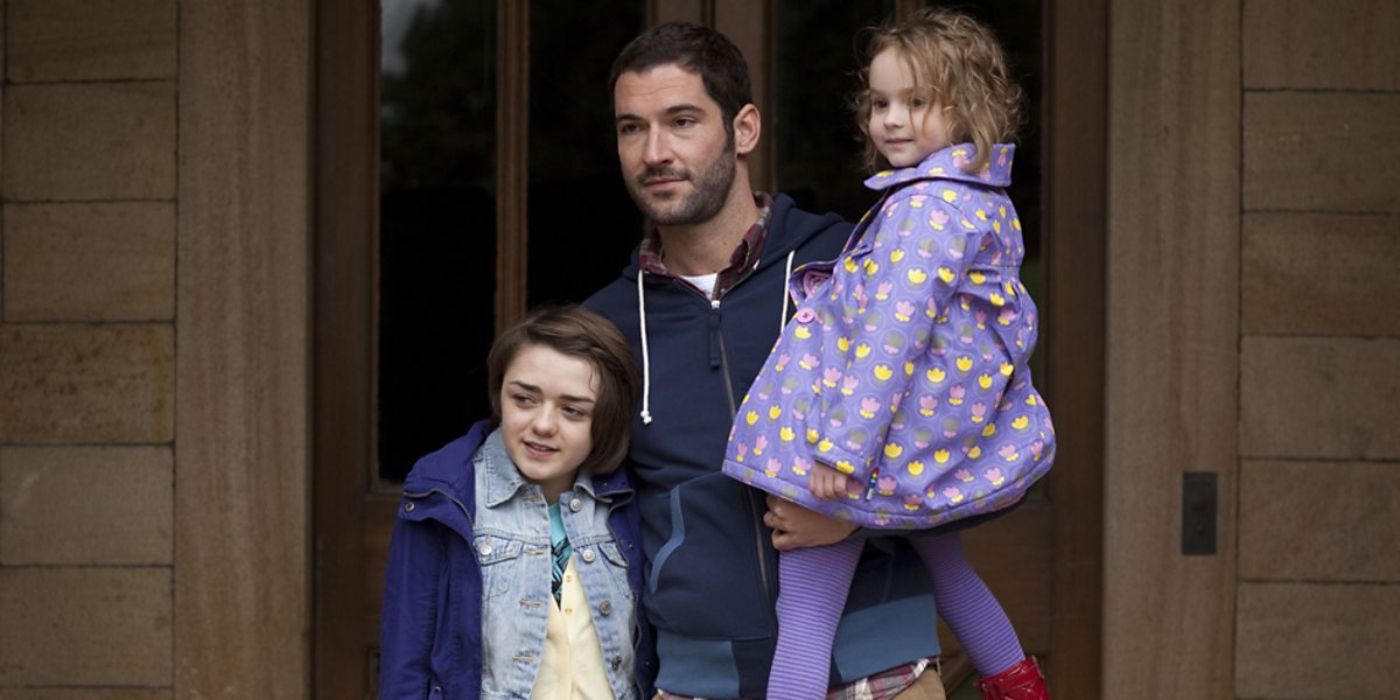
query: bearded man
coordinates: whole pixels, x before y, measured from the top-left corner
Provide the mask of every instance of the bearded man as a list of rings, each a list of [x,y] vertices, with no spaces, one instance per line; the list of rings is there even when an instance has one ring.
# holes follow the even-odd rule
[[[747,65],[738,49],[719,32],[693,24],[673,23],[652,28],[630,43],[615,60],[611,76],[618,157],[626,187],[649,221],[649,230],[623,275],[586,302],[621,328],[643,368],[643,393],[634,422],[628,462],[638,494],[647,567],[642,611],[656,629],[659,664],[655,684],[660,698],[764,698],[776,643],[777,550],[830,544],[851,535],[853,527],[779,500],[770,500],[719,471],[732,419],[790,313],[786,284],[794,268],[807,262],[836,259],[852,228],[833,213],[821,216],[798,210],[789,197],[752,191],[748,163],[761,135],[761,115],[752,101]],[[874,537],[866,547],[836,636],[829,683],[833,699],[944,698],[935,662],[939,652],[932,587],[917,556],[903,540]]]

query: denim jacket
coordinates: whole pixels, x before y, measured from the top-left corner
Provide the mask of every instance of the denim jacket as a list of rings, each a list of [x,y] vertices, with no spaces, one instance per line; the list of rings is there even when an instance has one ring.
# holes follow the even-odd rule
[[[407,478],[387,562],[382,617],[379,697],[383,700],[475,700],[480,697],[529,697],[533,674],[507,675],[508,665],[490,662],[496,648],[513,658],[500,639],[537,655],[542,647],[547,608],[539,607],[538,642],[526,642],[524,628],[534,623],[509,620],[516,609],[502,607],[505,601],[528,598],[550,604],[548,556],[540,557],[543,574],[528,574],[541,591],[509,592],[510,580],[492,574],[491,567],[504,564],[496,574],[536,558],[525,554],[526,538],[509,527],[499,514],[516,511],[510,495],[531,493],[518,487],[502,498],[498,484],[478,477],[488,468],[512,471],[497,438],[487,450],[489,426],[481,421],[466,434],[417,462]],[[632,602],[643,586],[640,526],[625,472],[619,471],[582,480],[564,498],[566,529],[575,547],[575,568],[579,570],[604,650],[604,664],[617,698],[650,697],[656,670],[654,643],[644,612]],[[542,499],[538,504],[547,552],[548,517]],[[498,631],[492,625],[519,626],[522,631]],[[491,536],[490,551],[482,556],[483,538]],[[503,618],[495,623],[483,617],[494,611]],[[605,599],[611,604],[607,616],[598,608]],[[577,512],[568,508],[576,497],[581,505]],[[592,564],[583,552],[594,551]]]
[[[549,606],[554,605],[551,583],[550,515],[541,487],[524,479],[509,460],[498,431],[490,435],[476,455],[477,512],[473,545],[482,569],[483,597],[482,698],[529,698],[540,667],[540,654],[545,644]],[[627,563],[608,528],[607,518],[615,497],[630,501],[630,493],[605,495],[596,494],[590,477],[581,474],[572,488],[559,495],[560,514],[573,554],[574,565],[588,601],[589,610],[602,650],[602,663],[615,699],[635,699],[632,678],[636,602],[627,580]]]

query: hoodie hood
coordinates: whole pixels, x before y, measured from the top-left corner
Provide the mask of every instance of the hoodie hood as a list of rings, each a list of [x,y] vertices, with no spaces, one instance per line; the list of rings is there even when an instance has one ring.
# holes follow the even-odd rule
[[[787,291],[798,249],[833,227],[845,227],[845,223],[837,214],[814,215],[796,208],[790,197],[780,194],[773,201],[773,207],[763,237],[763,250],[753,267],[742,276],[736,286],[742,286],[744,280],[780,263],[784,265],[783,284],[778,293],[782,307],[773,321],[780,330],[787,321],[790,298]],[[651,409],[651,362],[647,315],[646,286],[674,285],[674,277],[667,275],[652,275],[650,282],[640,268],[640,245],[633,253],[631,262],[622,275],[624,279],[635,279],[637,302],[637,318],[640,329],[641,403],[639,416],[642,426],[649,426],[653,420]],[[719,310],[720,300],[709,300],[713,309]],[[720,361],[716,354],[711,363],[718,366]],[[734,403],[731,389],[731,411]]]

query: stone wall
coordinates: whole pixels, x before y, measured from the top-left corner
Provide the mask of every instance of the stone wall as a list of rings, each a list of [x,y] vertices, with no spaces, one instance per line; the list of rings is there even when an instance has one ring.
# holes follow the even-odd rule
[[[1388,0],[1244,0],[1238,3],[1121,2],[1111,6],[1109,289],[1105,558],[1105,698],[1388,699],[1400,683],[1400,672],[1390,660],[1400,648],[1400,342],[1400,47],[1400,6]],[[1217,548],[1213,555],[1182,554],[1184,472],[1209,472],[1218,479]]]
[[[173,679],[173,542],[175,366],[177,19],[173,0],[93,3],[70,0],[9,0],[5,4],[4,87],[0,181],[3,284],[0,288],[0,547],[0,698],[49,697],[46,686],[132,686],[149,688],[132,697],[169,698]]]
[[[1245,0],[1243,18],[1240,456],[1238,598],[1234,689],[1241,698],[1392,698],[1400,684],[1400,668],[1392,660],[1400,648],[1400,271],[1400,50],[1400,6],[1389,0]]]
[[[151,0],[5,0],[3,7],[3,116],[0,123],[0,585],[0,700],[153,700],[177,697],[304,697],[309,689],[309,617],[307,372],[309,81],[309,3]]]

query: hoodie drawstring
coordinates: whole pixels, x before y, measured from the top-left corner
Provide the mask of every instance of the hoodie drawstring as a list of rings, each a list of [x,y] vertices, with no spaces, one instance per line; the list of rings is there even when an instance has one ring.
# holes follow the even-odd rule
[[[790,295],[790,283],[792,275],[792,265],[795,253],[795,249],[789,252],[786,261],[786,268],[784,282],[782,289],[783,300],[779,331],[780,337],[788,319],[788,306]]]
[[[649,409],[649,393],[650,389],[649,366],[649,356],[644,295],[644,288],[643,279],[645,272],[639,269],[637,277],[638,301],[642,362],[642,377],[643,381],[642,398],[642,405],[640,416],[644,425],[648,425],[653,421]]]
[[[645,305],[644,280],[645,271],[639,269],[637,277],[638,305],[642,368],[642,405],[640,415],[643,425],[649,425],[653,420],[649,410],[650,382],[650,364]],[[779,336],[788,321],[788,313],[790,293],[789,288],[792,276],[793,262],[796,250],[792,250],[787,256],[784,283],[782,287],[782,308],[780,317]],[[759,265],[755,262],[755,269]]]

